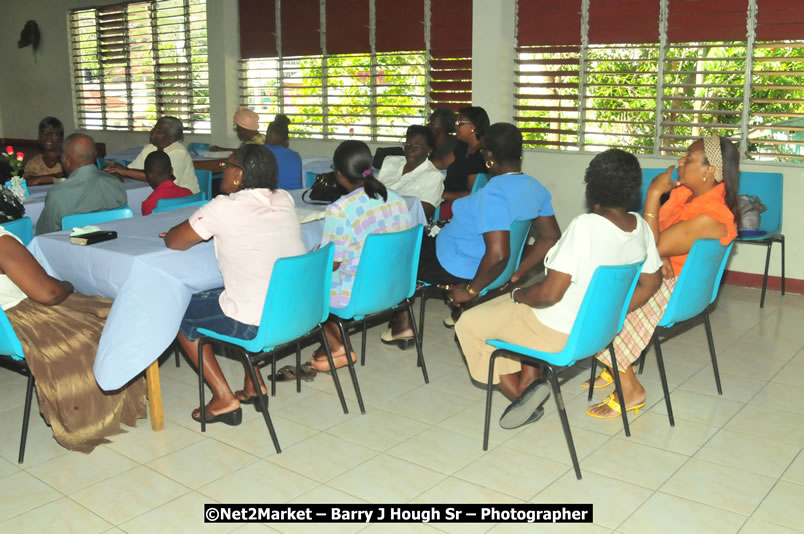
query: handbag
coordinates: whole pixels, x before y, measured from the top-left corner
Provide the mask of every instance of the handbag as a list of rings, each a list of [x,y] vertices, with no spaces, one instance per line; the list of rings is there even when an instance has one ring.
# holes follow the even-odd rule
[[[312,186],[302,194],[302,200],[307,203],[312,204],[329,204],[337,200],[343,195],[347,193],[346,189],[341,186],[337,181],[334,170],[326,173],[318,174]]]

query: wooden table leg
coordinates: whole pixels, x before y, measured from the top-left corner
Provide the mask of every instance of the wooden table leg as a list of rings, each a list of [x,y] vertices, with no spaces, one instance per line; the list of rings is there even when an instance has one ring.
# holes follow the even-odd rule
[[[164,429],[164,419],[163,415],[161,391],[159,370],[158,359],[146,368],[147,393],[149,404],[151,423],[153,431],[160,431]]]

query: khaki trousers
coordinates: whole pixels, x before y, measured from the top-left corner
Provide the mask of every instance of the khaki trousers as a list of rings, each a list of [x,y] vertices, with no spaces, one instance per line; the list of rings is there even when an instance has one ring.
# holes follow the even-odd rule
[[[528,305],[513,302],[507,294],[475,307],[462,314],[455,327],[472,379],[485,384],[488,379],[488,367],[491,354],[496,349],[485,342],[488,339],[495,339],[537,350],[548,352],[559,352],[566,344],[568,335],[549,328],[541,323]],[[498,357],[495,361],[493,384],[499,383],[500,375],[515,373],[522,369],[519,360],[507,357]]]

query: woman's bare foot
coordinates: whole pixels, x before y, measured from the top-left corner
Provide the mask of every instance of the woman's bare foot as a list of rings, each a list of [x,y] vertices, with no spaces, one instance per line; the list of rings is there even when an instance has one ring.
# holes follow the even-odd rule
[[[605,401],[589,408],[586,412],[592,416],[602,418],[613,418],[617,417],[621,414],[610,407]],[[627,410],[644,405],[646,400],[646,394],[643,387],[638,390],[624,396],[626,400],[625,405]],[[622,407],[622,402],[620,402],[619,397],[615,391],[611,394],[614,400]]]
[[[240,401],[233,395],[230,401],[222,400],[215,397],[206,405],[206,417],[209,418],[213,416],[234,411],[240,407]],[[192,413],[192,417],[197,420],[200,418],[200,408],[196,408]]]

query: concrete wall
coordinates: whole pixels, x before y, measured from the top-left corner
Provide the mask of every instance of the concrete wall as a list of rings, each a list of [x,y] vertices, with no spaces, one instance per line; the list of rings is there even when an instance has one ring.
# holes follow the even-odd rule
[[[38,122],[43,116],[54,115],[64,120],[68,133],[76,128],[73,106],[68,28],[68,9],[98,5],[100,0],[3,0],[3,17],[0,21],[0,40],[5,76],[0,77],[0,136],[34,138]],[[513,120],[514,0],[473,0],[473,91],[475,104],[485,107],[493,122]],[[238,101],[237,63],[239,58],[237,0],[208,0],[208,24],[212,134],[188,136],[187,141],[211,142],[232,147],[237,141],[231,126],[231,118]],[[593,154],[539,150],[527,151],[524,161],[524,170],[542,181],[551,192],[559,223],[563,226],[584,210],[582,175]],[[804,222],[797,200],[804,197],[804,170],[801,166],[746,163],[743,170],[782,172],[785,178],[784,227],[787,239],[787,274],[789,278],[804,279],[804,233],[801,229]],[[746,245],[738,245],[728,269],[750,273],[761,273],[764,266],[764,249]],[[145,133],[89,132],[113,151],[144,143],[148,139]],[[22,27],[28,19],[37,20],[43,39],[35,63],[30,48],[19,50],[15,45]],[[304,157],[330,155],[338,142],[298,140],[291,143]],[[644,167],[663,167],[675,162],[670,158],[640,157]],[[774,252],[770,274],[779,273],[779,253]]]

